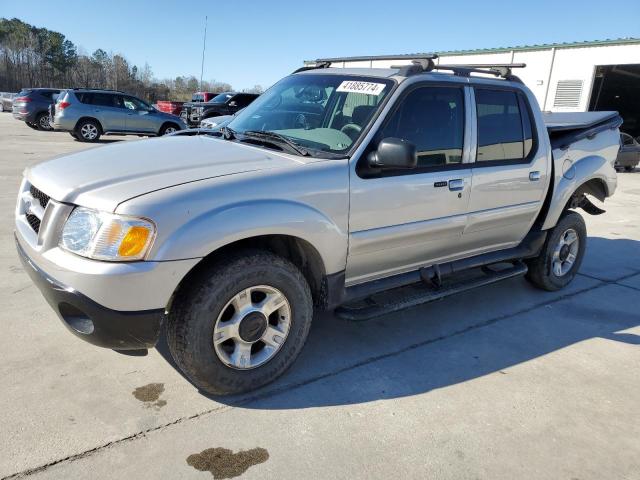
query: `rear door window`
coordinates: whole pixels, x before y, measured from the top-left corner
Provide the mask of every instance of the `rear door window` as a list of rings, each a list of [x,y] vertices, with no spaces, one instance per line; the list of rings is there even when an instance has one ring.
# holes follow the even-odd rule
[[[115,107],[117,106],[114,100],[115,96],[111,94],[103,93],[98,93],[96,92],[92,94],[91,103],[92,105],[108,107]]]
[[[482,88],[476,88],[475,93],[477,112],[478,140],[477,156],[476,161],[480,162],[499,161],[522,161],[527,158],[533,147],[533,138],[532,125],[528,108],[523,98],[517,92],[508,90],[494,90]]]

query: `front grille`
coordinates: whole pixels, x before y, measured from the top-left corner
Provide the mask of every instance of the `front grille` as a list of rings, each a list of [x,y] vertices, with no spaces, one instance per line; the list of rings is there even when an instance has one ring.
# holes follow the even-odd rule
[[[33,230],[37,233],[39,232],[41,222],[39,218],[36,216],[30,213],[26,213],[26,218],[29,224]]]
[[[42,208],[46,208],[47,205],[50,199],[50,197],[32,185],[30,188],[30,192],[33,197],[38,200],[38,201],[42,207]]]

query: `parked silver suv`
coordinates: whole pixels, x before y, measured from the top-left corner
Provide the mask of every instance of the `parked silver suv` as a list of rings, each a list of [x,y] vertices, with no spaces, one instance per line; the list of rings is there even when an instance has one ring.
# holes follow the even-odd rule
[[[128,134],[154,136],[163,135],[187,128],[180,117],[159,111],[140,99],[119,91],[87,89],[71,89],[60,94],[56,103],[50,108],[50,122],[55,130],[68,131],[76,139],[87,142],[95,142],[103,135],[115,134],[120,135]]]

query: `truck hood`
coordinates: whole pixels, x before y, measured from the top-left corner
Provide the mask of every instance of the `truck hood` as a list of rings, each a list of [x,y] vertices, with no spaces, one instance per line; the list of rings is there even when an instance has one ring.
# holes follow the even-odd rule
[[[154,191],[181,184],[217,177],[267,169],[299,166],[318,160],[273,152],[252,146],[231,142],[205,135],[195,136],[177,136],[156,139],[124,142],[112,145],[94,148],[50,160],[28,169],[24,174],[30,183],[55,200],[113,212],[119,204],[129,199]]]

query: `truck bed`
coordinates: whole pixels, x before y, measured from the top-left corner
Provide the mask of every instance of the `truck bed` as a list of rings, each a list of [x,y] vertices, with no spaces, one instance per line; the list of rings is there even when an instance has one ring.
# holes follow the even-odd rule
[[[565,148],[570,144],[584,138],[592,137],[601,131],[611,129],[618,128],[622,123],[622,119],[617,111],[604,111],[600,112],[568,112],[564,113],[550,112],[543,112],[543,117],[551,142],[552,148]]]

